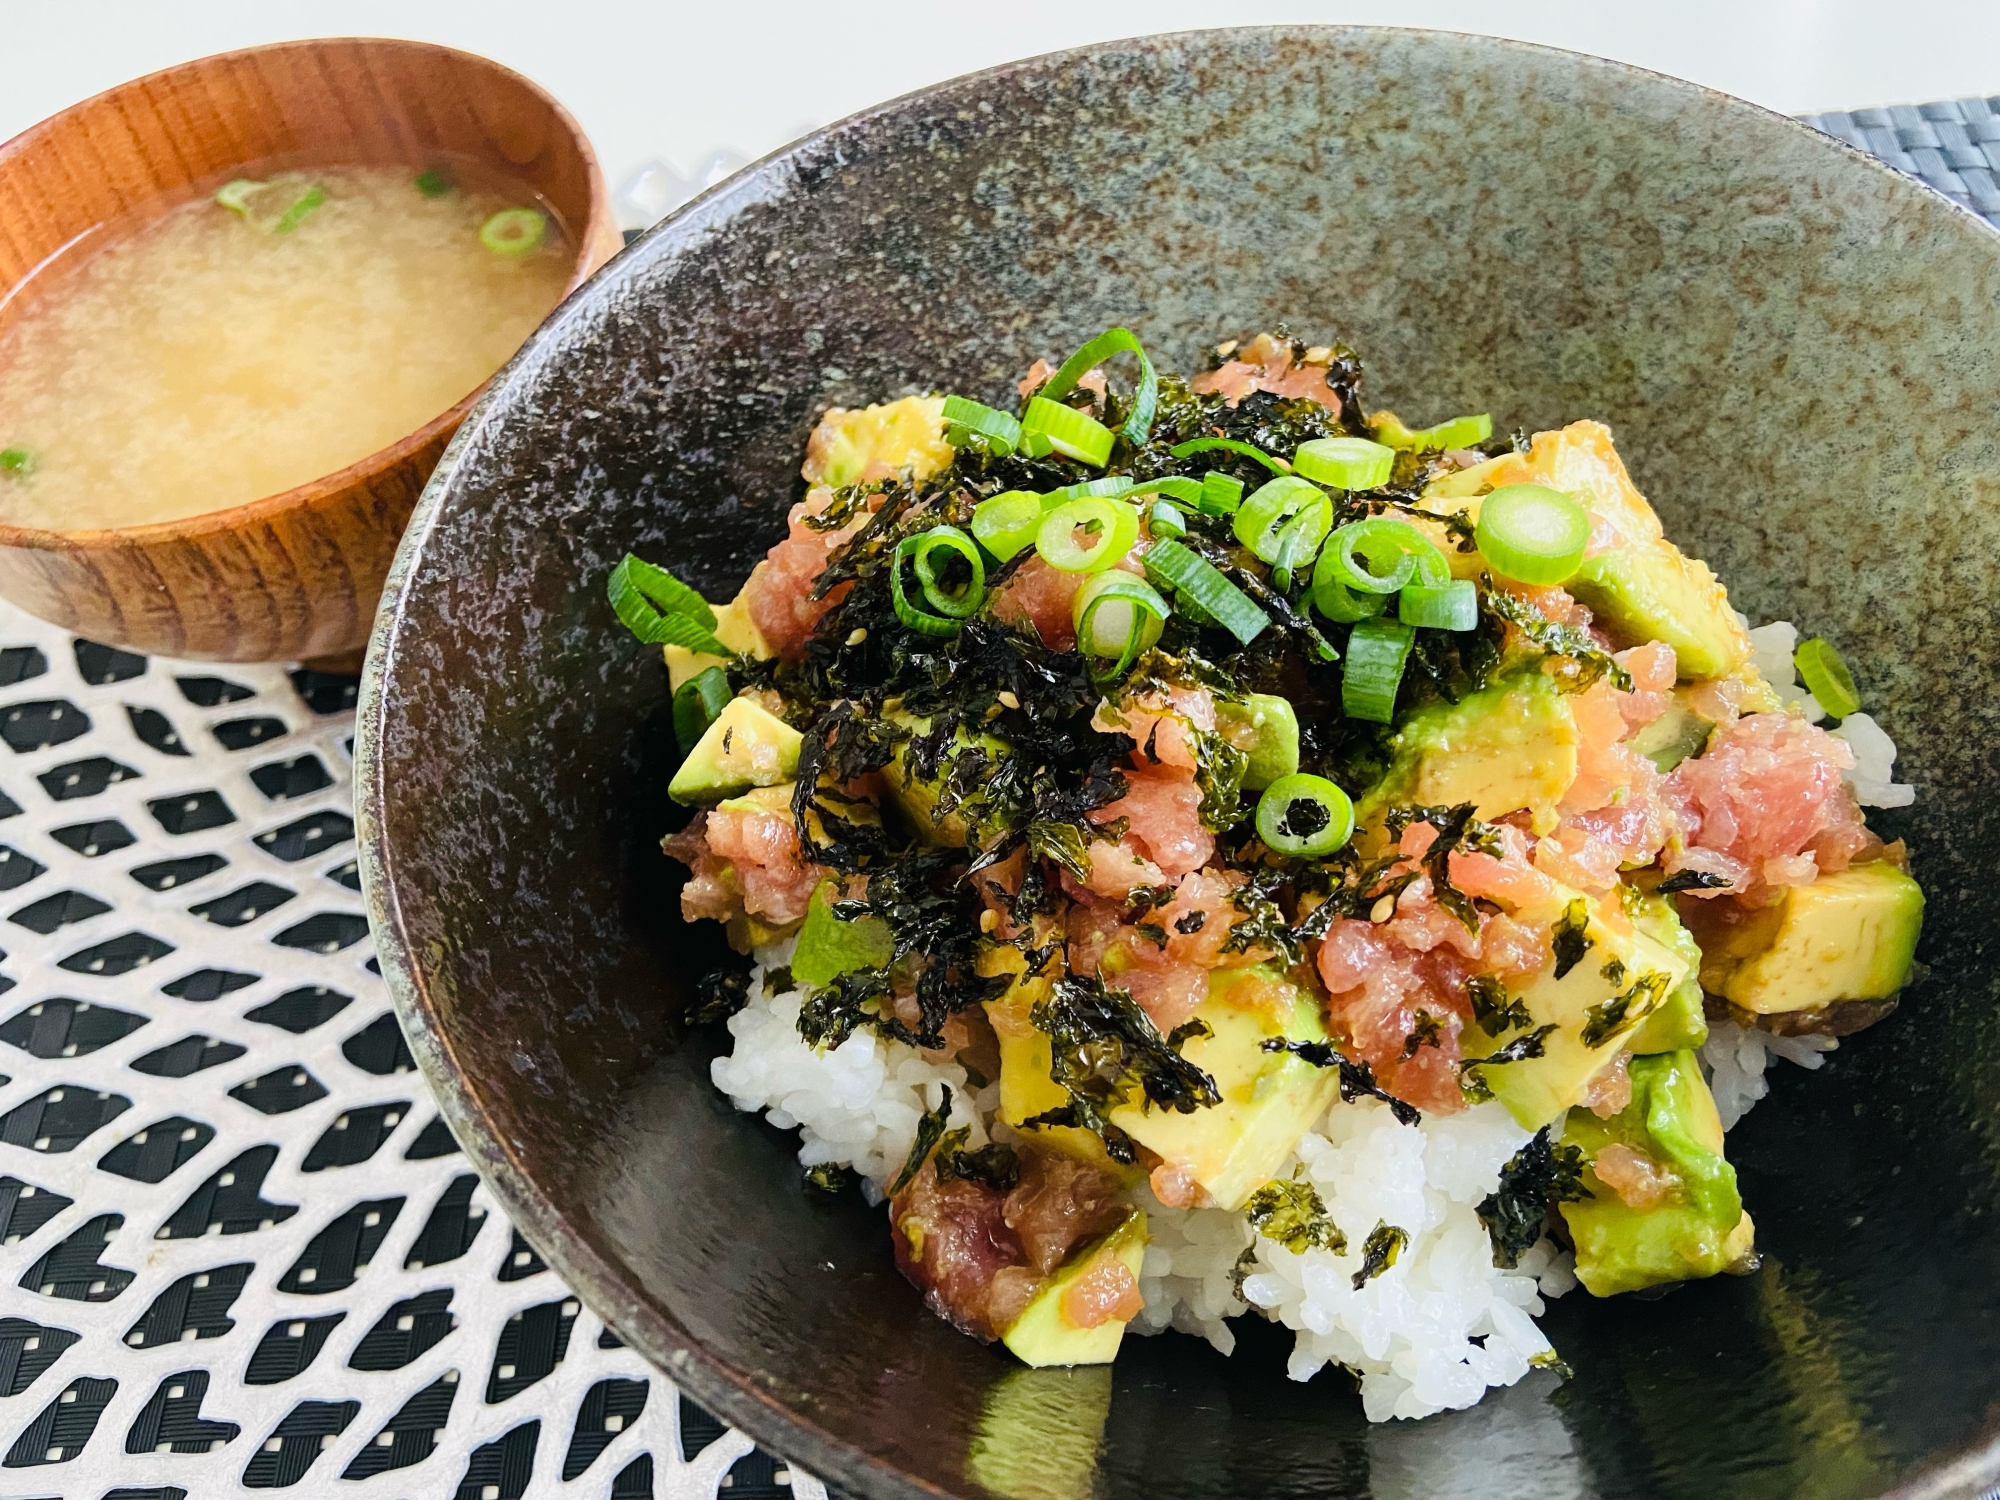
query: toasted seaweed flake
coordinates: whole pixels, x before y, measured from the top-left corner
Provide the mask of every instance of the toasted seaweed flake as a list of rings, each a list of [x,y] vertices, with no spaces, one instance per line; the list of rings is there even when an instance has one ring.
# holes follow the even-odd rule
[[[1370,1280],[1386,1271],[1394,1265],[1410,1239],[1408,1231],[1379,1220],[1377,1225],[1364,1242],[1362,1267],[1351,1277],[1352,1290],[1359,1291]]]
[[[1476,1214],[1487,1227],[1493,1247],[1493,1264],[1504,1269],[1517,1266],[1522,1256],[1540,1240],[1548,1214],[1560,1203],[1580,1201],[1595,1195],[1581,1182],[1586,1163],[1579,1147],[1553,1144],[1551,1128],[1546,1126],[1503,1167],[1497,1189],[1478,1204]]]
[[[1261,1235],[1297,1253],[1320,1247],[1341,1255],[1347,1251],[1346,1237],[1329,1217],[1323,1200],[1313,1184],[1296,1174],[1292,1180],[1276,1179],[1259,1188],[1247,1201],[1245,1209],[1249,1223]]]
[[[1654,888],[1658,893],[1675,893],[1698,890],[1729,889],[1733,882],[1721,875],[1706,871],[1687,869],[1668,876]]]
[[[1052,1050],[1051,1078],[1068,1094],[1068,1104],[1026,1123],[1076,1125],[1098,1133],[1115,1161],[1132,1161],[1132,1142],[1108,1120],[1109,1113],[1138,1093],[1157,1107],[1188,1114],[1221,1101],[1214,1078],[1180,1054],[1187,1040],[1208,1028],[1194,1021],[1165,1037],[1127,991],[1110,988],[1099,978],[1073,975],[1054,981],[1049,994],[1032,1008],[1031,1023],[1050,1037]]]
[[[1586,900],[1579,898],[1568,903],[1554,926],[1552,944],[1555,962],[1554,977],[1560,980],[1580,963],[1594,941],[1588,936],[1589,906]]]
[[[1633,691],[1631,675],[1582,628],[1552,622],[1533,603],[1496,587],[1482,591],[1481,600],[1484,611],[1512,625],[1532,644],[1550,656],[1566,659],[1571,665],[1561,678],[1565,690],[1579,693],[1607,674],[1619,691]]]
[[[1319,1068],[1337,1068],[1339,1072],[1339,1089],[1342,1100],[1350,1103],[1361,1097],[1376,1098],[1387,1104],[1398,1123],[1412,1126],[1420,1122],[1421,1115],[1417,1108],[1391,1094],[1378,1083],[1368,1063],[1350,1058],[1329,1043],[1291,1040],[1282,1037],[1265,1040],[1261,1049],[1267,1052],[1288,1052]]]
[[[1496,975],[1474,975],[1466,984],[1475,1022],[1486,1035],[1496,1038],[1509,1030],[1527,1027],[1533,1019],[1522,998],[1509,996],[1503,983]]]
[[[1412,805],[1391,808],[1386,816],[1386,826],[1397,840],[1418,821],[1431,825],[1437,835],[1421,857],[1421,866],[1432,882],[1434,899],[1476,937],[1480,931],[1480,917],[1474,902],[1451,882],[1449,860],[1452,854],[1482,853],[1496,858],[1502,853],[1498,829],[1475,818],[1475,804],[1467,803],[1449,807]]]

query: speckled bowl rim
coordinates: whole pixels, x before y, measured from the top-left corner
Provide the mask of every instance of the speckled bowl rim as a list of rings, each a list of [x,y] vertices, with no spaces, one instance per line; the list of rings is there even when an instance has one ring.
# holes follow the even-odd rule
[[[1077,63],[1166,39],[1307,35],[1335,39],[1420,34],[1452,38],[1495,50],[1574,60],[1579,67],[1653,79],[1718,108],[1781,123],[1930,210],[1941,203],[1999,241],[2000,229],[1877,158],[1802,122],[1716,89],[1612,59],[1513,39],[1433,28],[1281,25],[1213,28],[1139,35],[1025,58],[930,85],[869,107],[773,151],[681,206],[598,270],[494,377],[453,437],[417,504],[391,566],[369,640],[359,693],[354,755],[361,885],[382,970],[406,1038],[450,1129],[511,1221],[551,1267],[630,1344],[696,1400],[767,1448],[822,1479],[882,1500],[923,1500],[951,1496],[817,1425],[701,1346],[675,1319],[635,1296],[619,1263],[568,1222],[561,1206],[530,1179],[500,1132],[490,1128],[475,1086],[460,1067],[410,953],[392,876],[397,858],[384,843],[381,745],[387,678],[393,673],[405,588],[417,573],[466,445],[517,381],[529,381],[563,342],[570,326],[608,296],[643,249],[662,239],[698,240],[743,201],[763,197],[772,172],[819,143],[977,80],[1004,80],[1058,61]],[[1880,1500],[1967,1500],[2000,1481],[2000,1436],[1962,1452],[1880,1496]]]

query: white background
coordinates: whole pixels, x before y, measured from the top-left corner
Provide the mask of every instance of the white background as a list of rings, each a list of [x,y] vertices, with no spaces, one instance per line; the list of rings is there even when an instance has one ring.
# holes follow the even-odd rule
[[[653,157],[691,174],[721,146],[756,157],[814,125],[936,80],[1015,57],[1137,32],[1268,21],[1396,23],[1501,34],[1613,56],[1730,91],[1788,113],[2000,92],[2000,0],[1382,0],[1231,4],[1226,0],[998,0],[287,0],[0,0],[0,138],[120,80],[206,53],[273,40],[328,34],[387,34],[441,42],[488,54],[536,78],[581,117],[614,188]]]

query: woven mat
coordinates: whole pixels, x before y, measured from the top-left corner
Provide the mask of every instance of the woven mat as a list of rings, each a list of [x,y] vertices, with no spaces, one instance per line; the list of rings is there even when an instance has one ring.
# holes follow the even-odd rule
[[[73,638],[0,603],[0,1051],[0,1490],[3,1500],[205,1500],[292,1487],[367,1500],[418,1495],[466,1500],[714,1500],[821,1500],[825,1492],[679,1396],[559,1282],[486,1197],[414,1073],[368,944],[352,844],[350,766],[354,681],[304,671],[152,660]],[[1882,157],[2000,224],[2000,98],[1814,116],[1809,122]]]

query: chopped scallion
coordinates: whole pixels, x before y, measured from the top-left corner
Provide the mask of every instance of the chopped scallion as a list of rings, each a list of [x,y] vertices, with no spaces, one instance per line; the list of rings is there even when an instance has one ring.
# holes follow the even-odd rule
[[[1845,660],[1834,646],[1824,638],[1812,637],[1801,643],[1795,653],[1794,660],[1804,685],[1824,710],[1835,719],[1843,719],[1859,711],[1862,703],[1857,684]]]
[[[1335,437],[1307,441],[1294,453],[1293,466],[1301,476],[1348,491],[1375,489],[1387,483],[1391,476],[1395,455],[1393,450],[1381,444],[1354,437]]]
[[[1162,499],[1155,502],[1148,514],[1148,528],[1152,538],[1171,538],[1185,536],[1187,528],[1185,517],[1169,500]]]
[[[1581,564],[1590,536],[1590,520],[1583,508],[1573,497],[1542,485],[1516,484],[1498,487],[1483,498],[1475,528],[1475,545],[1493,571],[1500,576],[1529,585],[1547,586],[1565,583]]]
[[[1295,773],[1275,779],[1260,796],[1254,817],[1258,836],[1275,853],[1296,858],[1324,858],[1346,845],[1353,833],[1353,803],[1339,786],[1326,778],[1306,773]]]
[[[1201,493],[1194,505],[1204,514],[1219,516],[1234,514],[1240,506],[1245,488],[1243,481],[1220,471],[1209,471],[1201,481]]]
[[[1069,358],[1042,387],[1037,396],[1054,403],[1074,389],[1086,373],[1117,353],[1128,352],[1136,357],[1140,373],[1130,413],[1120,430],[1133,445],[1142,447],[1149,439],[1158,399],[1157,375],[1137,337],[1124,327],[1114,327],[1086,343]]]
[[[713,635],[717,622],[713,609],[699,593],[664,570],[628,553],[608,576],[607,595],[617,617],[639,640],[652,644],[675,644],[700,653],[727,656],[734,654]]]
[[[1463,632],[1475,629],[1479,621],[1479,608],[1476,585],[1470,579],[1458,579],[1439,587],[1413,583],[1402,589],[1398,599],[1399,619],[1406,625]]]
[[[941,527],[919,536],[907,537],[899,542],[892,555],[890,574],[890,591],[893,611],[904,625],[921,634],[941,637],[955,635],[962,627],[962,618],[938,614],[925,607],[928,595],[920,596],[924,602],[910,599],[904,580],[905,563],[916,556],[920,546],[939,531],[954,529]]]
[[[415,187],[424,197],[437,198],[447,195],[451,190],[452,185],[450,179],[443,173],[434,169],[419,173],[414,180]]]
[[[957,448],[976,443],[997,457],[1009,457],[1018,445],[1021,437],[1021,423],[1012,415],[953,394],[944,398],[942,414],[947,424],[946,440]]]
[[[998,561],[1004,562],[1034,543],[1044,514],[1044,498],[1035,492],[1017,490],[1004,492],[979,503],[969,523],[972,535]]]
[[[227,183],[214,194],[214,201],[224,208],[241,216],[248,217],[250,196],[265,186],[264,182],[248,179],[236,179]]]
[[[1046,438],[1054,452],[1100,468],[1108,460],[1115,440],[1115,433],[1085,413],[1038,396],[1028,401],[1021,420],[1024,431],[1036,433]]]
[[[293,231],[314,211],[325,203],[327,196],[322,186],[315,184],[306,189],[284,212],[272,227],[272,234],[284,234]]]
[[[1214,437],[1202,437],[1186,441],[1170,449],[1170,455],[1176,458],[1186,458],[1196,453],[1208,451],[1225,451],[1255,460],[1277,475],[1290,474],[1293,468],[1291,464],[1248,443],[1238,440]]]
[[[1138,518],[1133,506],[1103,497],[1089,497],[1066,502],[1045,514],[1036,536],[1037,551],[1048,564],[1062,572],[1095,573],[1110,568],[1127,554],[1138,537]]]
[[[675,736],[683,753],[690,752],[732,697],[727,678],[722,668],[711,666],[684,683],[672,695],[672,713]]]
[[[1433,543],[1409,523],[1390,517],[1375,517],[1343,525],[1328,544],[1332,575],[1353,591],[1385,595],[1394,594],[1413,582],[1438,589],[1450,581],[1449,563]]]
[[[1277,566],[1283,556],[1287,567],[1297,567],[1315,554],[1332,523],[1332,505],[1325,493],[1301,477],[1287,475],[1270,480],[1244,499],[1234,516],[1233,531],[1238,540],[1263,562]]]
[[[940,525],[913,539],[910,551],[924,598],[934,613],[953,619],[965,619],[977,610],[985,595],[985,568],[978,546],[967,534],[953,526]],[[936,557],[940,552],[957,555],[969,568],[969,580],[953,588],[944,584]]]
[[[0,449],[0,475],[16,478],[25,478],[33,474],[38,466],[36,457],[32,450],[16,446]]]
[[[1409,429],[1391,412],[1377,412],[1369,422],[1378,442],[1403,451],[1422,452],[1472,448],[1489,440],[1492,436],[1493,426],[1490,414],[1459,416],[1423,429]]]
[[[486,220],[479,231],[480,242],[490,251],[504,256],[517,257],[528,255],[540,247],[547,232],[547,218],[538,210],[527,208],[511,208],[497,212]]]
[[[1162,538],[1151,545],[1142,559],[1148,574],[1155,582],[1176,591],[1179,597],[1246,645],[1270,625],[1270,619],[1263,609],[1208,561],[1178,541]]]
[[[1108,675],[1120,676],[1159,639],[1169,609],[1164,598],[1146,581],[1121,569],[1093,575],[1076,593],[1072,613],[1079,649],[1093,657],[1116,660]]]
[[[1342,681],[1342,707],[1347,717],[1386,724],[1392,722],[1397,693],[1415,636],[1415,628],[1399,621],[1378,618],[1358,622],[1350,633]]]
[[[1385,613],[1389,596],[1373,592],[1356,593],[1343,582],[1337,573],[1338,551],[1332,547],[1322,549],[1315,571],[1311,595],[1313,606],[1327,618],[1338,623],[1351,623]]]

